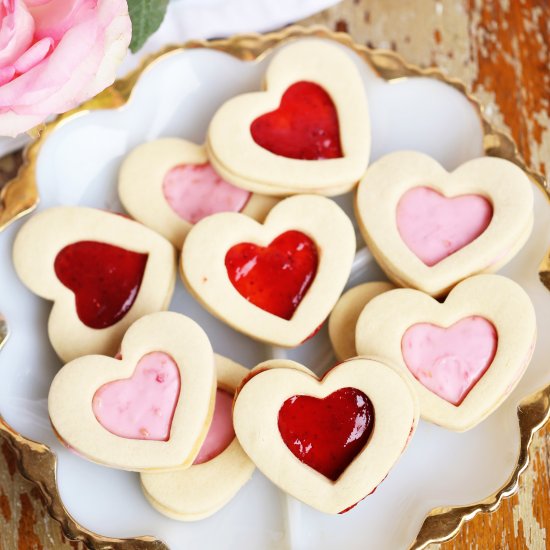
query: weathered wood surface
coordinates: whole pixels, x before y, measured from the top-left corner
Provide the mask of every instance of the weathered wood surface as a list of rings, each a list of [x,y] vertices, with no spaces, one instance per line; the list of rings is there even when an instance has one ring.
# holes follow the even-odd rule
[[[499,128],[512,133],[523,155],[533,167],[543,171],[550,170],[550,2],[545,0],[379,0],[345,0],[340,5],[309,19],[304,23],[322,23],[332,28],[348,31],[356,41],[376,47],[394,49],[410,61],[423,66],[435,65],[465,81],[486,106],[486,113]],[[489,515],[480,515],[466,525],[456,539],[440,546],[442,550],[542,550],[548,547],[546,530],[550,525],[550,428],[545,428],[537,435],[531,450],[532,463],[521,479],[521,488],[517,495],[505,501],[496,513]],[[48,550],[81,549],[82,545],[64,540],[57,523],[49,518],[39,491],[18,473],[13,455],[0,438],[0,550]]]
[[[394,49],[409,61],[422,66],[436,65],[449,74],[462,79],[486,107],[486,114],[497,127],[512,134],[523,155],[533,168],[550,173],[550,2],[542,0],[418,0],[406,2],[402,0],[350,0],[309,19],[307,23],[321,23],[331,28],[349,32],[357,42],[376,47]],[[505,501],[495,514],[479,516],[467,524],[455,540],[442,545],[442,550],[542,550],[550,546],[546,531],[550,526],[550,428],[545,428],[536,436],[531,452],[532,464],[522,477],[519,494]]]

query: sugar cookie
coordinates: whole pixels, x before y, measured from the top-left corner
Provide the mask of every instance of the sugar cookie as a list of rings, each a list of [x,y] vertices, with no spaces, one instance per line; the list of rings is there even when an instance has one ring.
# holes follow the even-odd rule
[[[45,210],[30,218],[23,226],[16,237],[13,250],[14,266],[20,279],[35,294],[54,302],[48,324],[49,338],[59,357],[66,362],[83,355],[98,353],[112,356],[118,351],[123,334],[134,321],[146,314],[165,309],[168,305],[172,295],[176,276],[176,253],[170,243],[154,232],[138,223],[116,214],[85,207],[58,207]]]
[[[218,385],[216,403],[212,423],[205,441],[193,465],[186,470],[163,473],[141,473],[142,488],[147,499],[160,512],[174,519],[186,521],[198,520],[210,516],[228,503],[250,478],[255,467],[243,450],[235,436],[232,417],[233,396],[243,378],[249,374],[249,370],[227,358],[217,355],[216,362]]]
[[[260,470],[276,485],[296,498],[321,511],[334,514],[346,511],[368,495],[379,485],[405,449],[416,427],[418,419],[418,404],[411,385],[399,371],[376,360],[356,357],[333,368],[320,380],[311,372],[300,365],[292,366],[292,362],[272,360],[258,366],[237,395],[234,408],[234,423],[237,436],[244,450]]]
[[[278,195],[297,193],[340,194],[350,190],[362,176],[368,164],[370,149],[370,124],[366,94],[360,75],[352,59],[337,46],[319,39],[306,39],[290,44],[275,54],[268,67],[265,78],[265,91],[244,94],[230,99],[214,115],[208,131],[207,145],[211,163],[224,178],[247,190]]]
[[[296,346],[309,337],[326,318],[337,301],[350,273],[355,251],[355,236],[351,221],[331,199],[312,195],[302,195],[284,199],[273,208],[262,225],[244,215],[235,213],[223,213],[208,217],[193,227],[185,241],[181,258],[181,270],[184,281],[190,290],[208,310],[234,328],[257,339],[286,347]]]
[[[380,294],[396,288],[393,284],[386,282],[368,282],[354,287],[345,292],[338,301],[330,315],[328,323],[328,331],[333,349],[338,360],[345,360],[357,356],[355,344],[355,329],[357,321],[362,310],[369,301]]]
[[[119,174],[119,196],[123,205],[132,217],[159,233],[169,240],[179,249],[191,227],[202,218],[215,213],[228,211],[241,212],[261,222],[277,201],[275,198],[248,192],[225,181],[214,170],[210,164],[204,147],[182,139],[172,138],[163,138],[139,145],[123,161]]]
[[[454,431],[465,431],[475,426],[495,410],[517,385],[529,363],[536,341],[536,322],[534,308],[527,294],[516,282],[501,276],[484,274],[469,278],[458,284],[442,303],[419,291],[410,289],[396,289],[380,295],[369,302],[360,315],[356,329],[356,344],[358,353],[377,356],[399,367],[412,383],[419,397],[422,418]]]
[[[89,460],[111,467],[135,471],[154,471],[184,468],[192,465],[207,434],[213,412],[216,392],[216,378],[213,352],[207,336],[197,324],[187,317],[173,312],[159,312],[142,317],[129,328],[122,341],[120,359],[97,355],[80,357],[65,365],[54,378],[49,392],[48,405],[51,422],[61,441]]]
[[[520,168],[508,161],[499,158],[485,157],[468,161],[451,173],[446,172],[434,159],[421,153],[405,151],[387,155],[371,165],[358,187],[356,203],[357,218],[367,245],[388,276],[399,285],[416,288],[435,296],[443,295],[458,282],[469,276],[482,272],[496,271],[516,254],[530,235],[533,222],[533,194],[531,181]]]

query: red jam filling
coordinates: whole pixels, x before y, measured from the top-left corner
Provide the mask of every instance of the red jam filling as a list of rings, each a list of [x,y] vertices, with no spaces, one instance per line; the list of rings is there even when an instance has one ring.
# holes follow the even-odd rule
[[[92,241],[80,241],[65,247],[57,254],[54,265],[56,275],[63,285],[75,293],[76,310],[79,318],[87,327],[98,329],[110,327],[123,318],[132,306],[139,292],[148,258],[147,254],[138,253],[105,243]]]
[[[258,145],[277,155],[289,158],[305,160],[316,160],[340,158],[343,156],[340,140],[339,124],[337,110],[329,94],[320,86],[312,82],[300,81],[290,86],[283,95],[278,109],[260,116],[252,122],[250,129],[252,137]]]
[[[374,409],[372,403],[364,393],[355,388],[348,387],[337,390],[323,399],[302,395],[293,396],[285,401],[278,414],[278,426],[282,439],[291,452],[302,462],[335,482],[366,445],[374,425]]]
[[[230,248],[225,257],[225,264],[230,281],[242,296],[256,306],[283,319],[290,320],[314,280],[318,265],[318,253],[314,241],[300,231],[287,231],[279,236],[265,248],[252,243],[240,243]]]

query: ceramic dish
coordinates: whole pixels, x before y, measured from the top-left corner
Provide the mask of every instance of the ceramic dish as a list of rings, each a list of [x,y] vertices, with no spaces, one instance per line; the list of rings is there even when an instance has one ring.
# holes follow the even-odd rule
[[[141,496],[138,476],[94,465],[71,454],[59,444],[49,425],[46,402],[49,383],[60,365],[47,340],[45,326],[50,305],[29,293],[17,279],[10,260],[11,246],[20,221],[0,235],[0,310],[7,320],[12,333],[0,355],[0,410],[6,422],[2,429],[17,450],[24,474],[38,483],[47,497],[51,514],[61,522],[66,533],[94,548],[164,548],[161,540],[174,550],[189,548],[334,548],[390,550],[425,547],[429,542],[447,540],[475,513],[495,509],[502,498],[513,493],[528,459],[527,448],[533,433],[548,416],[550,389],[533,393],[550,382],[546,361],[550,353],[550,341],[541,337],[526,376],[500,409],[473,430],[459,434],[422,422],[408,450],[377,491],[349,513],[330,518],[280,493],[258,472],[236,498],[212,518],[192,524],[179,523],[159,515]],[[218,106],[233,95],[258,88],[271,52],[291,39],[314,35],[339,43],[359,67],[369,99],[372,125],[373,160],[388,152],[407,148],[429,153],[450,170],[466,160],[484,153],[505,157],[525,168],[510,138],[496,132],[482,119],[479,105],[467,97],[460,82],[446,79],[437,71],[423,71],[405,64],[397,55],[354,45],[346,34],[334,34],[320,28],[304,29],[294,27],[279,33],[239,37],[210,43],[194,43],[165,52],[73,115],[54,121],[27,153],[27,163],[3,194],[5,207],[0,222],[5,223],[31,209],[36,201],[36,184],[40,193],[40,207],[75,204],[120,210],[116,192],[116,173],[125,154],[139,143],[162,136],[175,136],[203,142],[208,122]],[[321,374],[334,362],[325,327],[311,340],[291,352],[261,345],[229,329],[202,309],[179,284],[170,308],[195,318],[208,333],[216,351],[249,367],[269,357],[292,357]],[[535,231],[525,247],[501,272],[521,283],[536,304],[539,328],[550,325],[550,295],[537,276],[540,261],[545,257],[550,231],[550,210],[542,178],[530,172],[535,188]],[[358,252],[349,286],[368,280],[380,280],[382,274],[365,248]],[[336,199],[351,214],[352,195]],[[57,489],[55,482],[55,459],[50,449],[57,455]]]

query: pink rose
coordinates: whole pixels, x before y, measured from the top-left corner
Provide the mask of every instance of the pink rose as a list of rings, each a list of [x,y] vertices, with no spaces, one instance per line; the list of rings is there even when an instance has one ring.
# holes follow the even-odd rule
[[[0,0],[0,135],[14,136],[31,128],[44,121],[49,115],[65,112],[97,94],[114,81],[117,68],[125,55],[131,36],[131,26],[126,0]]]

